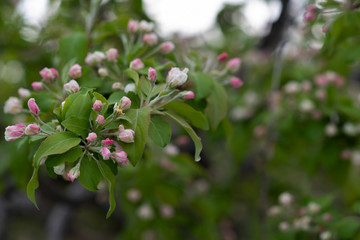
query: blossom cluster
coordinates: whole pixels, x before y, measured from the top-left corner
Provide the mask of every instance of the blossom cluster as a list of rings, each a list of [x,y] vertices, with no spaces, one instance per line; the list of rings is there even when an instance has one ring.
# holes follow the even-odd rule
[[[278,228],[281,232],[296,231],[308,232],[310,234],[317,233],[320,240],[327,240],[332,239],[333,233],[326,227],[330,225],[333,219],[332,215],[328,212],[324,212],[321,206],[317,203],[312,201],[308,202],[306,206],[296,207],[294,200],[294,196],[288,192],[284,192],[279,195],[278,201],[279,205],[271,206],[268,210],[268,216],[272,218],[278,222]]]

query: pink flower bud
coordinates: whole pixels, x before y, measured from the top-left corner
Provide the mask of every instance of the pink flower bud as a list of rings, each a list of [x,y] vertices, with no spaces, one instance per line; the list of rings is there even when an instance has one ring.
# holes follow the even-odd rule
[[[184,91],[183,94],[184,101],[185,100],[193,99],[194,97],[194,92],[190,91]]]
[[[6,127],[5,132],[5,140],[8,141],[14,141],[20,138],[24,135],[24,132],[25,126],[19,124],[15,124],[17,125],[14,125]]]
[[[313,12],[305,12],[303,17],[303,21],[306,22],[310,22],[314,20],[316,16],[317,15]]]
[[[115,90],[120,90],[123,86],[120,82],[116,82],[112,84],[112,89]]]
[[[102,156],[102,157],[104,160],[108,160],[110,157],[111,153],[109,149],[105,147],[102,147],[100,152]]]
[[[111,156],[118,164],[120,167],[124,167],[128,166],[129,162],[129,161],[127,157],[127,153],[124,151],[120,151],[113,153]]]
[[[227,63],[227,66],[226,66],[228,70],[232,72],[236,72],[240,67],[241,63],[241,59],[239,58],[232,58],[234,59],[230,59]]]
[[[139,201],[140,200],[142,196],[141,192],[137,189],[136,188],[132,188],[128,190],[126,196],[127,194],[127,197],[130,201],[135,203]]]
[[[138,30],[139,26],[139,22],[136,20],[134,20],[130,19],[128,23],[128,30],[130,33],[134,33]]]
[[[168,218],[172,218],[174,215],[174,208],[170,205],[165,205],[161,206],[160,210],[161,216],[168,219]]]
[[[223,61],[227,59],[228,58],[228,54],[225,52],[223,53],[221,53],[218,57],[218,61],[222,62]]]
[[[153,30],[154,26],[154,24],[146,21],[144,20],[142,20],[139,24],[139,30],[142,32],[149,32]]]
[[[148,72],[148,80],[152,81],[152,82],[156,80],[157,76],[157,73],[155,69],[151,67],[149,67]]]
[[[119,140],[123,141],[121,142],[129,143],[134,142],[134,136],[135,132],[131,129],[124,129],[124,127],[125,126],[121,125],[119,127],[119,132],[117,136]]]
[[[94,142],[97,138],[97,134],[93,132],[92,132],[90,133],[89,133],[87,138],[85,139],[89,142]]]
[[[82,74],[81,69],[83,68],[78,64],[74,64],[76,65],[73,65],[70,69],[68,74],[70,78],[75,79],[80,78]]]
[[[58,76],[58,71],[56,69],[52,68],[45,68],[47,67],[44,68],[39,72],[42,78],[48,82],[52,82],[51,81],[56,79]]]
[[[34,90],[37,91],[41,91],[43,88],[43,86],[41,82],[33,82],[31,85]]]
[[[100,100],[96,100],[94,104],[93,105],[93,110],[98,111],[100,111],[102,106],[102,102]]]
[[[119,55],[118,50],[114,48],[110,48],[107,52],[106,50],[106,57],[109,62],[117,62],[117,59]]]
[[[179,68],[173,67],[168,73],[167,79],[166,79],[169,86],[169,87],[174,88],[182,85],[187,81],[188,75],[187,77],[188,68],[185,68],[181,71]]]
[[[109,74],[107,69],[103,67],[98,69],[98,73],[101,77],[105,78],[104,77],[108,76],[108,74]]]
[[[28,89],[20,88],[19,87],[18,92],[19,96],[23,99],[29,98],[31,94],[29,90]]]
[[[40,111],[38,105],[36,103],[34,98],[30,98],[28,101],[28,105],[30,112],[36,115],[38,115],[39,111]]]
[[[328,84],[328,80],[326,75],[324,74],[319,74],[321,75],[317,75],[315,79],[315,81],[316,85],[320,87],[324,86]]]
[[[89,65],[90,66],[95,66],[99,64],[103,61],[106,59],[104,58],[106,58],[104,53],[99,51],[95,51],[94,53],[88,53],[87,57],[85,59],[85,63]]]
[[[230,81],[231,84],[233,88],[238,88],[242,86],[243,84],[243,83],[240,78],[232,78]]]
[[[20,99],[19,99],[15,97],[9,97],[9,99],[5,102],[4,109],[4,113],[15,114],[19,113],[23,110],[22,105]]]
[[[111,140],[108,138],[104,139],[106,140],[102,140],[101,144],[102,142],[102,146],[111,146],[113,144],[113,140]]]
[[[79,166],[77,165],[71,169],[70,170],[66,175],[66,177],[69,181],[74,182],[74,180],[78,178],[80,175],[80,173]]]
[[[147,33],[149,34],[145,34],[143,38],[144,43],[149,46],[152,46],[158,43],[158,38],[156,34],[152,33]]]
[[[30,136],[35,135],[40,132],[40,127],[38,125],[34,124],[29,124],[25,129],[25,135],[26,135]]]
[[[162,53],[167,54],[173,51],[175,47],[175,46],[172,42],[168,41],[169,42],[165,42],[161,44],[160,49]]]
[[[312,5],[310,5],[306,7],[306,11],[309,12],[313,12],[317,11],[317,10],[316,6]]]
[[[78,92],[80,88],[78,83],[76,82],[78,81],[72,80],[71,81],[65,84],[64,85],[64,90],[69,94],[70,94]]]
[[[128,97],[124,96],[120,99],[119,106],[122,110],[126,110],[130,108],[131,104],[131,100]]]
[[[101,125],[105,124],[105,120],[104,116],[103,116],[99,114],[96,119],[96,123],[99,125]]]
[[[144,68],[144,64],[141,60],[141,59],[138,58],[130,62],[130,69],[136,70],[140,70],[140,69]]]

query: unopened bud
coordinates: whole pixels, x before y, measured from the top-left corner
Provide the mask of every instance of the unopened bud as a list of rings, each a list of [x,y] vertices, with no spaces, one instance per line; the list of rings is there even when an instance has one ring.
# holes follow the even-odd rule
[[[118,139],[123,142],[128,143],[134,142],[134,136],[135,132],[131,129],[125,129],[123,125],[119,125],[119,132],[117,136]]]
[[[40,132],[40,127],[38,125],[34,124],[29,124],[25,129],[25,134],[29,136],[35,135]]]
[[[232,58],[234,59],[230,59],[227,64],[226,67],[229,71],[234,72],[236,72],[240,67],[241,63],[241,59],[239,58]]]
[[[19,96],[23,99],[29,98],[31,94],[29,90],[28,89],[20,88],[19,87],[18,92]]]
[[[139,24],[139,30],[142,32],[149,32],[153,30],[154,26],[154,24],[146,21],[144,20],[142,20]]]
[[[89,133],[87,138],[85,139],[89,142],[94,142],[97,138],[97,134],[93,132],[92,132],[90,133]]]
[[[98,70],[98,74],[102,77],[103,77],[103,78],[108,76],[109,73],[108,72],[107,68],[101,67],[103,68],[99,68]]]
[[[189,100],[194,98],[194,96],[195,96],[193,91],[184,91],[183,93],[182,91],[182,95],[184,99],[185,100]]]
[[[106,52],[106,57],[109,62],[116,62],[119,54],[117,49],[113,48],[111,48],[107,51]]]
[[[230,80],[230,82],[233,88],[238,88],[242,86],[243,84],[243,83],[240,78],[235,78],[237,77],[233,78]]]
[[[168,73],[167,79],[166,79],[169,86],[169,87],[174,88],[182,85],[187,81],[188,75],[187,77],[188,68],[184,68],[183,70],[178,69],[180,68],[173,67]]]
[[[136,70],[140,70],[140,69],[144,68],[144,64],[141,60],[141,59],[138,58],[130,62],[130,69]]]
[[[20,99],[19,99],[15,97],[9,97],[9,99],[5,102],[4,109],[4,113],[14,114],[18,114],[19,113],[23,110],[22,105]]]
[[[96,100],[93,105],[93,110],[97,111],[98,113],[100,111],[102,106],[102,102],[100,100]]]
[[[128,166],[129,162],[128,158],[127,157],[127,153],[124,151],[118,151],[114,153],[110,156],[118,163],[119,166],[123,168]]]
[[[162,53],[167,54],[173,51],[175,47],[175,46],[172,42],[168,41],[169,42],[165,42],[161,44],[160,49]]]
[[[63,85],[65,91],[69,94],[75,93],[79,91],[80,88],[78,83],[76,82],[78,81],[72,80],[71,81],[65,84],[64,83],[64,87]]]
[[[75,79],[80,78],[82,74],[81,69],[83,68],[78,64],[74,64],[76,65],[73,65],[70,69],[68,74],[70,78]]]
[[[30,112],[36,115],[38,115],[39,111],[40,111],[38,105],[36,103],[34,98],[30,98],[28,101],[28,105]]]
[[[104,146],[107,147],[112,145],[113,144],[113,140],[111,140],[108,138],[107,137],[104,141],[103,139],[101,143],[103,147]]]
[[[67,179],[72,182],[80,176],[80,170],[78,164],[76,166],[71,169],[70,170],[66,175]]]
[[[228,54],[224,52],[225,53],[221,53],[218,57],[218,61],[223,62],[221,61],[225,61],[228,57]]]
[[[52,68],[45,68],[47,67],[44,68],[39,72],[41,76],[45,81],[50,82],[53,80],[55,80],[58,76],[58,71],[56,69]]]
[[[120,90],[123,86],[120,82],[116,82],[112,84],[112,89],[115,90]]]
[[[154,81],[155,81],[157,77],[157,73],[155,69],[151,67],[149,67],[148,72],[148,77],[147,77],[149,81],[153,82]]]
[[[20,124],[15,124],[17,125],[14,125],[6,127],[5,132],[5,140],[8,141],[14,141],[24,136],[24,131],[26,127],[25,126]]]
[[[144,43],[149,46],[152,46],[157,44],[158,42],[158,38],[156,34],[152,33],[147,33],[149,34],[145,34],[143,38]]]
[[[139,26],[139,22],[136,20],[134,20],[130,19],[128,23],[128,30],[130,33],[134,33],[138,30]]]
[[[41,91],[43,88],[43,86],[41,82],[33,82],[31,85],[34,90],[37,91]]]
[[[101,147],[100,154],[101,154],[103,159],[106,160],[108,160],[110,157],[111,153],[109,149],[105,147],[103,147],[102,149]]]
[[[99,114],[96,119],[96,123],[99,125],[101,125],[105,124],[105,120],[104,116],[103,116]]]
[[[131,106],[131,101],[128,97],[124,96],[120,99],[119,106],[122,110],[126,110],[130,108]]]

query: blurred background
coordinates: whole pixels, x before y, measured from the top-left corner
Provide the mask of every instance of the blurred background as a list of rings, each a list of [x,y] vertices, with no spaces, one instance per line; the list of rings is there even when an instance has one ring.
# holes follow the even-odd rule
[[[359,21],[358,1],[257,0],[102,0],[97,13],[91,12],[93,1],[79,0],[1,0],[0,8],[0,107],[11,96],[16,96],[19,87],[31,88],[32,81],[39,81],[39,72],[43,67],[60,65],[57,53],[59,38],[77,31],[87,31],[90,51],[94,51],[100,46],[115,47],[119,45],[116,33],[120,27],[125,29],[129,19],[143,19],[154,22],[160,38],[176,42],[178,52],[196,52],[202,56],[216,56],[223,52],[242,59],[242,69],[235,74],[245,82],[241,89],[228,89],[229,115],[214,132],[198,132],[204,144],[201,162],[195,163],[192,158],[193,146],[180,130],[174,131],[171,144],[163,150],[149,151],[138,166],[124,169],[118,176],[116,189],[117,209],[109,220],[104,219],[108,208],[106,188],[97,192],[89,192],[78,183],[71,184],[61,179],[51,179],[45,172],[39,176],[40,187],[37,192],[40,211],[28,200],[25,189],[32,172],[31,159],[35,148],[31,145],[10,143],[0,139],[0,239],[18,240],[43,239],[85,239],[89,240],[116,239],[222,239],[360,239],[359,226],[360,200],[359,174],[360,157],[358,136],[360,132],[360,123],[358,87],[359,75]],[[312,22],[304,22],[303,18],[309,4],[329,11]],[[22,116],[9,115],[0,110],[0,131],[3,136],[6,126],[22,121]],[[328,78],[340,78],[346,83],[323,88],[317,83],[317,77],[323,73]],[[284,208],[281,216],[271,207],[284,204],[277,198],[284,192],[290,192],[292,205]],[[311,218],[306,224],[300,212],[305,206]],[[309,209],[309,203],[315,203],[320,208],[312,213]],[[328,229],[332,235],[328,238],[321,233]],[[89,28],[89,17],[92,13],[94,21]],[[325,219],[324,215],[331,216],[331,221]]]

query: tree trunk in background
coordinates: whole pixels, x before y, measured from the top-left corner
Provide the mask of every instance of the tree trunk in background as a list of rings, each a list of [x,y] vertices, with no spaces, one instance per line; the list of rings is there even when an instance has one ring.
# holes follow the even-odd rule
[[[280,45],[282,41],[287,27],[291,22],[291,18],[289,14],[290,4],[290,0],[281,0],[282,5],[282,9],[279,17],[276,21],[272,23],[271,28],[271,29],[268,35],[264,37],[260,43],[259,49],[265,51],[272,52]]]

